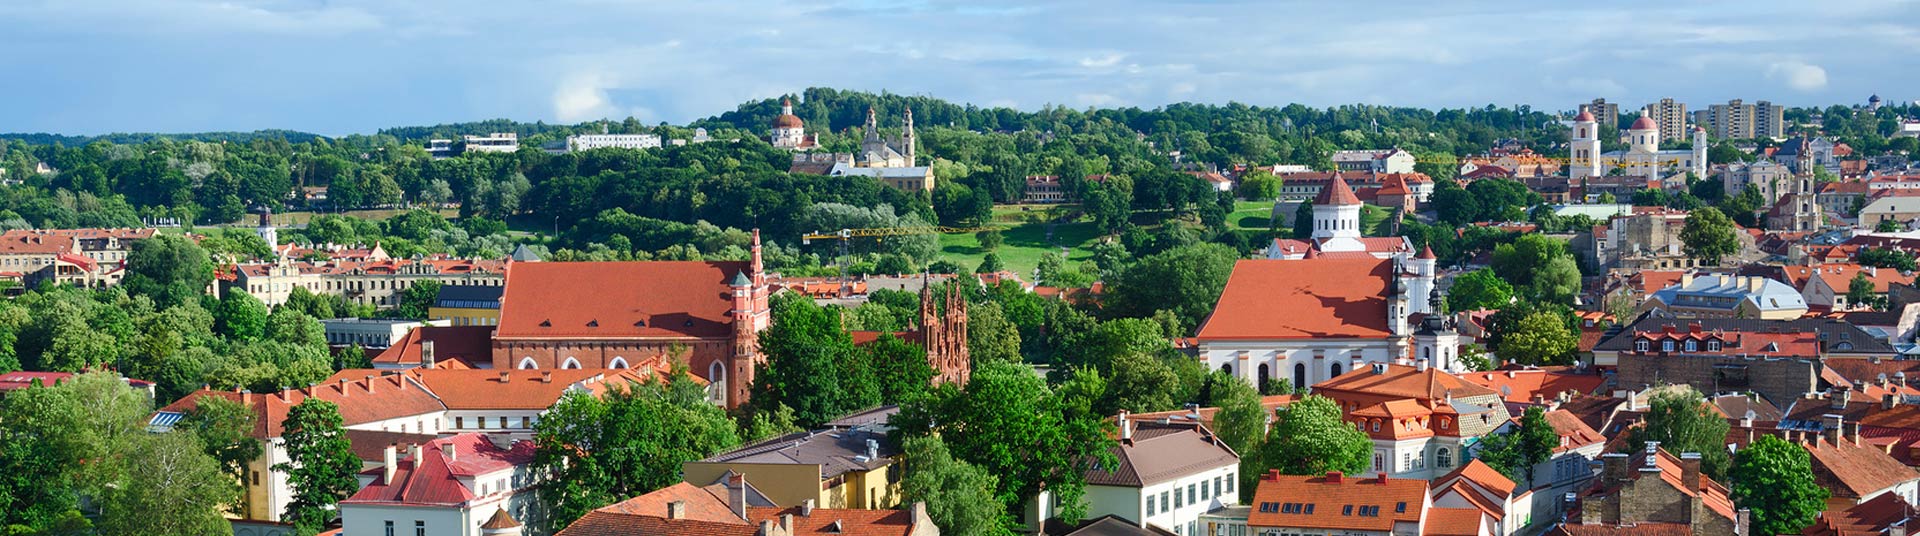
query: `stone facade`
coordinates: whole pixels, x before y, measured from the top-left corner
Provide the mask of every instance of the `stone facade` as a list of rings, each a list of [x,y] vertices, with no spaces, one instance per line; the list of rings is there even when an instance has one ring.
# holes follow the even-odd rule
[[[1763,358],[1755,357],[1642,353],[1622,352],[1618,362],[1618,388],[1638,390],[1665,384],[1688,384],[1705,393],[1739,392],[1750,391],[1757,392],[1776,404],[1789,403],[1807,393],[1816,391],[1821,361],[1816,357],[1800,358],[1778,357]]]

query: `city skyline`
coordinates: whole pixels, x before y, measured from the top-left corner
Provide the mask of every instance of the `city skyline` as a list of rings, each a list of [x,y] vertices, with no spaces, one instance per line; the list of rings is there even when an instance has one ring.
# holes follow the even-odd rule
[[[848,1],[631,4],[593,0],[527,5],[484,2],[442,7],[349,0],[166,0],[155,2],[24,2],[0,6],[0,17],[21,22],[2,42],[15,52],[0,61],[15,82],[2,89],[15,105],[0,111],[0,131],[72,134],[285,129],[332,135],[373,132],[379,128],[499,118],[566,123],[633,116],[646,123],[683,123],[734,109],[739,103],[819,87],[924,95],[985,106],[1152,107],[1179,102],[1330,106],[1358,103],[1433,108],[1527,105],[1546,111],[1570,110],[1598,96],[1621,104],[1623,113],[1668,96],[1698,109],[1735,98],[1800,106],[1862,103],[1875,92],[1891,103],[1914,99],[1897,91],[1919,71],[1920,27],[1900,22],[1920,13],[1920,3],[1892,0],[1807,4],[1759,2],[1666,5],[1646,1],[1581,9],[1492,0],[1461,3],[1373,5],[1243,2],[902,2]]]

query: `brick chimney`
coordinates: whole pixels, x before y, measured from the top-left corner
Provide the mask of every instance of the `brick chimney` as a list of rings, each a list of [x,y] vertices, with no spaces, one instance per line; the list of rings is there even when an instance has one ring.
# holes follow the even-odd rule
[[[363,379],[366,386],[366,390],[371,394],[373,394],[376,375],[365,375]]]
[[[1851,386],[1835,386],[1829,389],[1828,396],[1831,409],[1844,409],[1850,401],[1851,395]]]
[[[1896,394],[1887,394],[1882,396],[1882,408],[1885,410],[1891,410],[1900,404],[1900,396]]]
[[[1379,484],[1387,484],[1389,479],[1388,472],[1382,471],[1378,473],[1375,480]]]
[[[1615,453],[1602,454],[1603,472],[1602,478],[1605,485],[1611,486],[1625,481],[1630,478],[1629,467],[1628,468],[1630,456],[1625,453]]]
[[[1325,483],[1338,484],[1343,483],[1344,477],[1343,473],[1339,471],[1328,471],[1325,475]]]
[[[739,473],[733,473],[728,475],[727,484],[729,495],[729,508],[742,519],[747,519],[747,502],[746,481],[744,475]]]
[[[667,503],[667,518],[676,520],[681,519],[685,519],[686,515],[686,505],[685,501],[672,501]]]
[[[1688,452],[1681,455],[1681,466],[1682,470],[1681,481],[1689,490],[1694,491],[1702,489],[1701,476],[1701,465],[1702,457],[1700,453]]]
[[[502,370],[499,374],[499,380],[501,384],[510,383],[510,371]]]
[[[1822,425],[1821,438],[1833,444],[1839,444],[1843,436],[1844,416],[1836,414],[1826,414],[1822,416]]]

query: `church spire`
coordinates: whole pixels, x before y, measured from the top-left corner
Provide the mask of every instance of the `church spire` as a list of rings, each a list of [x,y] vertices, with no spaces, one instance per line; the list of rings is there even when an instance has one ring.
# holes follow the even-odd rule
[[[906,158],[908,167],[916,166],[916,135],[914,127],[914,122],[913,113],[910,107],[905,109],[904,122],[904,132],[902,140],[903,148],[902,152]]]
[[[875,141],[879,139],[876,113],[873,107],[869,106],[866,119],[863,126],[864,134],[865,141]]]

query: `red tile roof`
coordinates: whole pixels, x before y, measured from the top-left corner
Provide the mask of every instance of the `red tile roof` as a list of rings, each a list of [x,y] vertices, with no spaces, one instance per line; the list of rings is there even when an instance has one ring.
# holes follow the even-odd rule
[[[1361,203],[1343,177],[1336,174],[1333,179],[1332,183],[1322,189],[1312,204],[1318,206],[1338,206],[1357,205]]]
[[[1387,397],[1412,399],[1425,401],[1444,400],[1450,397],[1461,397],[1497,395],[1492,389],[1468,382],[1459,377],[1429,366],[1424,372],[1413,366],[1391,364],[1380,364],[1387,369],[1385,374],[1379,374],[1368,368],[1357,369],[1311,386],[1316,394],[1358,393]]]
[[[646,262],[549,262],[516,264],[508,274],[496,339],[533,338],[705,338],[729,336],[732,329],[730,280],[749,268],[747,262],[650,261]]]
[[[509,448],[498,447],[486,434],[466,433],[434,440],[422,446],[419,459],[406,455],[396,461],[393,481],[383,482],[385,468],[377,467],[361,473],[374,475],[373,482],[341,502],[350,505],[399,505],[454,506],[463,505],[483,495],[461,483],[461,477],[470,478],[509,470],[532,462],[534,458],[534,444],[524,440],[511,443]]]
[[[436,362],[458,361],[470,368],[478,368],[482,364],[491,364],[491,337],[493,328],[489,326],[422,326],[409,331],[401,340],[388,348],[372,359],[373,363],[385,365],[403,365],[410,366],[422,364],[422,341],[434,342]]]
[[[1336,472],[1323,476],[1301,476],[1270,473],[1261,477],[1254,494],[1247,522],[1249,527],[1273,527],[1373,531],[1392,531],[1396,522],[1418,523],[1428,504],[1427,484],[1426,480],[1343,476]],[[1304,505],[1298,513],[1289,512],[1285,506],[1291,504]],[[1362,507],[1377,509],[1377,515],[1361,515]],[[1311,505],[1312,512],[1305,510],[1305,505]],[[1404,502],[1405,508],[1397,507]]]
[[[1390,260],[1317,258],[1302,260],[1238,260],[1212,315],[1205,321],[1198,334],[1198,340],[1340,338],[1377,338],[1389,336],[1386,293],[1390,281],[1395,277]]]
[[[1556,453],[1563,452],[1597,444],[1604,444],[1607,438],[1592,427],[1587,425],[1579,416],[1567,410],[1561,409],[1545,412],[1544,416],[1560,438],[1560,442],[1554,449]]]
[[[1552,370],[1535,368],[1466,373],[1459,375],[1461,379],[1499,393],[1505,402],[1519,404],[1531,403],[1536,393],[1549,401],[1570,390],[1580,394],[1597,394],[1603,390],[1606,378],[1600,375],[1575,372],[1566,368],[1557,367]]]
[[[460,410],[500,409],[505,410],[544,410],[550,408],[572,387],[581,387],[596,391],[637,382],[665,381],[671,367],[662,355],[648,360],[634,359],[633,368],[621,370],[599,369],[518,369],[508,370],[486,369],[408,369],[401,373],[414,377],[440,399],[447,409]],[[704,379],[688,375],[695,383],[705,383]],[[352,375],[347,370],[339,374]]]
[[[1807,536],[1878,536],[1890,534],[1887,529],[1894,526],[1914,527],[1920,520],[1920,511],[1897,494],[1887,493],[1843,510],[1822,512],[1813,525],[1801,533]]]
[[[1482,534],[1483,513],[1477,509],[1455,508],[1432,508],[1427,513],[1423,536],[1478,536]]]
[[[762,522],[779,524],[788,519],[792,522],[791,533],[795,535],[904,536],[913,532],[916,515],[912,509],[872,510],[815,508],[804,514],[801,507],[747,506],[744,519],[729,508],[725,490],[720,484],[701,488],[682,482],[657,491],[594,510],[559,532],[557,536],[758,536]],[[687,509],[680,519],[667,518],[668,504],[677,502]]]
[[[342,382],[338,381],[303,389],[286,390],[278,393],[258,394],[201,389],[157,411],[184,413],[196,407],[201,397],[219,397],[238,402],[250,408],[256,417],[252,437],[259,439],[278,437],[284,432],[282,426],[290,408],[310,397],[330,401],[338,406],[344,425],[349,426],[445,411],[445,406],[416,380],[404,375],[385,375]]]
[[[1817,481],[1832,492],[1834,497],[1858,499],[1893,487],[1900,484],[1920,480],[1920,474],[1878,448],[1858,444],[1848,439],[1835,443],[1816,439],[1813,443],[1802,444],[1811,456]]]

